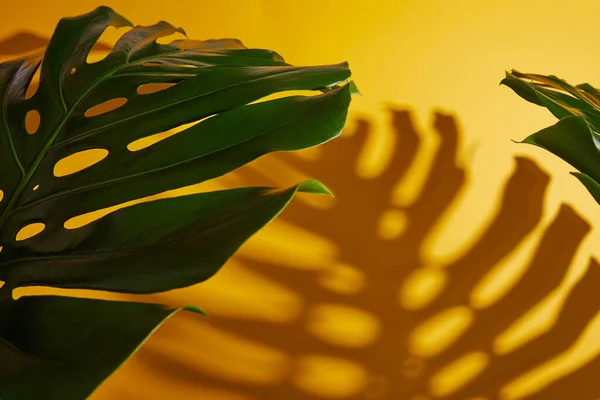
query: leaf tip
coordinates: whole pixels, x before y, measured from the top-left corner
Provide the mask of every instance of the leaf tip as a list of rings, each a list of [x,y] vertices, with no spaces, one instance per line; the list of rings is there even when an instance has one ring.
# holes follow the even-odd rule
[[[331,191],[322,183],[316,180],[307,180],[297,185],[297,191],[306,193],[319,194],[323,194],[331,197],[335,197]]]
[[[356,95],[363,96],[356,84],[355,81],[350,81],[348,85],[349,85],[349,88],[351,95]]]
[[[197,313],[205,317],[208,317],[208,314],[203,310],[199,308],[194,306],[186,305],[181,309],[192,312]]]

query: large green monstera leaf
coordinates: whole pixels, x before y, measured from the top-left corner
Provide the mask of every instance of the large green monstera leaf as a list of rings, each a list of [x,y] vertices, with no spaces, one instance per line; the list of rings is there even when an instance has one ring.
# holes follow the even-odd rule
[[[525,100],[548,109],[559,121],[554,125],[539,131],[526,138],[523,142],[541,147],[560,157],[579,171],[571,173],[582,182],[598,203],[600,202],[600,91],[586,83],[574,86],[554,76],[546,76],[534,74],[525,74],[513,70],[511,73],[507,72],[506,77],[501,83],[507,85]]]
[[[123,34],[106,57],[92,64],[85,60],[105,28],[132,26],[128,21],[109,8],[100,7],[86,15],[60,20],[44,54],[0,64],[0,281],[5,282],[0,291],[0,396],[1,400],[41,398],[79,399],[85,397],[173,311],[144,304],[47,297],[11,299],[14,288],[33,285],[137,293],[153,293],[196,284],[212,276],[246,240],[282,211],[297,191],[330,194],[320,182],[307,181],[285,190],[256,187],[210,192],[152,201],[123,208],[77,229],[64,224],[77,216],[169,190],[219,177],[265,154],[313,147],[338,136],[344,126],[353,86],[347,64],[304,67],[290,66],[274,51],[247,48],[236,39],[199,41],[177,40],[165,45],[156,40],[182,31],[165,22],[131,28]],[[82,170],[66,175],[56,174],[56,164],[68,156],[94,149],[104,151],[104,159]],[[183,130],[148,147],[133,149],[131,143],[185,125]],[[266,96],[289,90],[314,90],[316,94],[263,100]],[[25,95],[37,69],[40,74],[39,87],[33,96]],[[38,234],[19,237],[19,232],[35,225]],[[113,340],[103,340],[102,331],[112,332]],[[141,90],[157,83],[161,90]]]

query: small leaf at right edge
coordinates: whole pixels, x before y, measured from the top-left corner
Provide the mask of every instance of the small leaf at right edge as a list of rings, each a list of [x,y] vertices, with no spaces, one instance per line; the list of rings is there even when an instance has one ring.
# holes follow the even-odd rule
[[[81,400],[86,398],[115,370],[134,353],[163,322],[180,310],[167,308],[154,304],[87,299],[56,296],[35,296],[0,302],[0,400],[25,400],[44,399]],[[201,313],[197,308],[184,307],[188,310]]]
[[[585,174],[597,182],[600,182],[600,154],[595,146],[593,134],[585,120],[577,116],[570,116],[562,119],[554,125],[541,130],[527,137],[522,143],[532,144],[547,150],[564,160],[581,172]]]

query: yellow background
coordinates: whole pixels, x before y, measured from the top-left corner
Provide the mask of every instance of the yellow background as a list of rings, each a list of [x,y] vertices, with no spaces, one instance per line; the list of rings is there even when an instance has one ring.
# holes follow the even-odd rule
[[[370,190],[365,181],[376,181],[397,153],[393,152],[397,131],[392,128],[394,111],[409,117],[422,142],[415,159],[395,190],[375,194],[393,198],[386,207],[377,210],[382,218],[380,232],[367,239],[358,219],[360,206],[334,215],[352,238],[342,244],[327,237],[325,227],[284,216],[252,239],[226,268],[206,284],[143,299],[176,305],[191,304],[202,306],[212,317],[207,321],[191,315],[177,315],[95,393],[92,399],[322,399],[397,399],[398,393],[412,400],[443,397],[476,382],[476,376],[487,371],[490,383],[471,397],[527,398],[574,399],[600,397],[589,374],[566,382],[563,391],[540,392],[548,383],[573,374],[600,353],[600,320],[575,307],[564,321],[556,320],[574,286],[585,272],[599,234],[593,228],[580,245],[568,271],[559,270],[560,286],[543,281],[555,272],[552,255],[546,257],[548,276],[542,274],[526,289],[537,294],[536,305],[511,304],[522,316],[509,321],[504,332],[484,342],[452,349],[474,327],[484,311],[510,295],[546,229],[564,202],[589,222],[600,218],[600,209],[579,183],[567,173],[570,167],[540,150],[511,142],[555,122],[546,111],[524,102],[507,88],[497,86],[507,69],[556,75],[573,83],[587,82],[600,86],[600,54],[595,47],[599,2],[430,0],[370,1],[347,0],[177,1],[57,1],[1,2],[0,41],[24,30],[48,37],[60,17],[81,14],[105,3],[137,24],[146,25],[162,20],[184,27],[190,38],[237,37],[248,46],[275,49],[291,64],[308,65],[348,61],[363,96],[353,98],[348,126],[340,143],[350,142],[365,127],[358,121],[366,120],[372,133],[358,159],[351,158],[357,146],[330,145],[329,164],[316,160],[317,152],[304,152],[293,169],[289,157],[268,157],[249,168],[250,173],[265,171],[278,185],[292,184],[315,163],[310,175],[351,196],[348,186],[358,181],[357,191]],[[420,200],[441,142],[434,128],[435,110],[454,117],[461,137],[457,158],[467,172],[467,183],[440,220],[428,229],[422,245],[423,265],[397,282],[397,302],[367,301],[362,308],[360,292],[371,283],[379,262],[405,267],[401,250],[371,264],[340,258],[340,245],[358,248],[364,243],[388,241],[401,234],[412,215],[404,207]],[[515,154],[533,159],[552,176],[541,216],[534,230],[522,236],[513,250],[499,256],[476,285],[464,288],[463,304],[438,304],[428,312],[428,303],[449,287],[460,295],[461,285],[447,268],[479,242],[500,206],[505,183],[516,167]],[[562,324],[581,326],[581,337],[565,346],[552,340],[541,349],[549,360],[534,368],[515,365],[509,380],[501,356],[527,347],[535,339]],[[525,161],[526,177],[506,214],[516,216],[520,207],[536,208],[528,189],[545,176]],[[558,258],[562,247],[579,234],[568,223],[553,248]],[[463,274],[489,258],[489,248],[463,262]],[[335,207],[335,203],[303,197],[296,201],[316,207]],[[434,181],[443,186],[452,172],[442,168]],[[333,295],[317,299],[307,288],[315,286]],[[227,186],[254,179],[244,175],[220,182]],[[345,166],[338,175],[323,172],[324,167]],[[443,131],[451,130],[450,119],[439,116]],[[509,228],[522,222],[506,220],[505,234],[512,237]],[[407,334],[384,340],[396,329]],[[597,296],[592,283],[588,293],[591,302]],[[399,327],[389,320],[397,311]],[[374,207],[366,195],[363,208]],[[484,325],[480,337],[489,336]],[[410,239],[403,242],[410,252]]]

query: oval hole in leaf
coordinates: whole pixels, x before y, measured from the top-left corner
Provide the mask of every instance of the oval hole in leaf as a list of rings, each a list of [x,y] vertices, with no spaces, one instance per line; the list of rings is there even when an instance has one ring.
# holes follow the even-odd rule
[[[32,134],[36,133],[39,128],[40,124],[40,115],[38,111],[36,110],[30,110],[26,115],[25,120],[25,124],[26,130],[28,134]]]
[[[164,132],[162,132],[142,138],[136,140],[132,142],[127,145],[127,149],[132,152],[138,151],[144,149],[153,145],[159,142],[183,131],[213,116],[210,116],[197,121],[186,124],[181,125],[177,127]]]
[[[45,228],[45,223],[35,222],[37,223],[32,223],[25,226],[20,229],[16,236],[15,241],[22,241],[33,237],[37,235],[42,232]]]
[[[285,90],[279,92],[273,93],[256,100],[252,102],[248,103],[248,105],[253,104],[280,99],[285,97],[302,96],[310,97],[320,95],[323,93],[317,90]]]
[[[177,84],[175,83],[147,83],[149,84],[140,85],[137,89],[137,93],[141,95],[153,93],[167,89]]]
[[[89,118],[92,117],[107,113],[121,107],[127,103],[127,98],[122,97],[118,98],[114,98],[99,104],[89,109],[85,112],[85,116]]]
[[[1,202],[4,196],[4,193],[1,189],[0,191],[0,202]]]
[[[33,187],[33,191],[35,191],[39,189],[39,185],[40,184],[36,185]]]
[[[89,149],[72,154],[60,160],[55,164],[53,174],[57,177],[63,177],[80,171],[90,167],[95,164],[103,160],[109,153],[107,149]]]
[[[73,67],[70,72],[71,76],[72,75],[76,72],[76,68],[74,67]]]
[[[29,84],[25,94],[25,99],[30,99],[36,93],[39,86],[40,77],[41,71],[41,66],[38,66],[38,67],[32,79]]]

